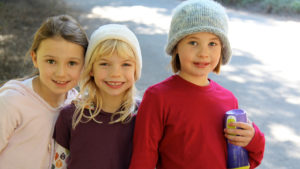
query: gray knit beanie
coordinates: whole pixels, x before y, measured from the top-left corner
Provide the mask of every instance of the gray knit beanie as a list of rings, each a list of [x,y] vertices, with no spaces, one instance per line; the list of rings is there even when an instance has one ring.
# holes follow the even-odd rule
[[[224,8],[218,3],[212,0],[187,0],[178,5],[174,10],[168,37],[168,42],[166,48],[166,52],[171,56],[175,46],[176,46],[179,41],[188,35],[198,32],[207,32],[215,34],[219,37],[223,45],[222,50],[222,64],[224,65],[230,61],[231,55],[231,49],[230,44],[227,37],[228,29],[228,17],[226,13]]]
[[[132,49],[135,54],[136,58],[136,80],[140,79],[141,74],[142,64],[142,56],[140,46],[137,38],[135,35],[127,26],[118,24],[109,24],[101,26],[92,33],[88,47],[85,57],[85,62],[88,63],[92,56],[92,54],[95,49],[98,45],[100,43],[106,40],[111,39],[115,39],[123,41],[127,43]]]

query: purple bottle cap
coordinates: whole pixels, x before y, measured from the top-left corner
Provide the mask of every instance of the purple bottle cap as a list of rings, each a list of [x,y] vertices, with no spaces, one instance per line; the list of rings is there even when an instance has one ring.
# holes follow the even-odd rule
[[[241,109],[232,109],[234,110],[230,110],[225,113],[225,119],[226,119],[230,116],[231,116],[235,117],[235,121],[238,122],[245,122],[246,124],[247,120],[247,116],[246,111],[245,111]]]

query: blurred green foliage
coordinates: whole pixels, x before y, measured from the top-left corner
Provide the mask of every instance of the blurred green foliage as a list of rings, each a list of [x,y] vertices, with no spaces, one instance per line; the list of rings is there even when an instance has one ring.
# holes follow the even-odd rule
[[[247,8],[253,8],[253,6],[261,11],[266,13],[277,14],[300,14],[300,0],[215,0],[221,2],[222,4],[240,8],[240,7]]]

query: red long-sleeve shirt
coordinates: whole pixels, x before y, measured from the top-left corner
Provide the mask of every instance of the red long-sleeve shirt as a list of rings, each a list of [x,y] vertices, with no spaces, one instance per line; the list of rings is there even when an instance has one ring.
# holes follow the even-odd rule
[[[149,88],[145,93],[139,109],[136,121],[133,142],[134,146],[130,169],[165,169],[226,169],[227,151],[226,141],[223,130],[223,123],[224,113],[229,110],[238,108],[238,104],[237,100],[231,92],[211,80],[209,86],[201,87],[186,81],[177,75],[174,75],[164,81]],[[254,124],[255,131],[255,135],[250,144],[246,147],[249,153],[251,169],[261,163],[264,150],[264,136]]]

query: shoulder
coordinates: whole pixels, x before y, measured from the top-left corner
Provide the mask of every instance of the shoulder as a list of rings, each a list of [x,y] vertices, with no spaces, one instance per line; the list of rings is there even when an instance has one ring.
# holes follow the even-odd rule
[[[210,80],[214,87],[216,91],[227,95],[231,95],[234,96],[234,95],[231,91],[220,85],[216,82],[212,80]]]
[[[213,91],[214,95],[213,93],[214,96],[219,98],[220,99],[226,101],[224,100],[231,102],[235,105],[234,107],[238,108],[238,100],[235,95],[231,91],[227,89],[215,82],[211,80],[212,85],[213,83],[214,89],[214,93]]]
[[[6,96],[4,97],[14,97],[22,95],[25,95],[27,89],[28,88],[19,81],[15,80],[11,80],[9,81],[3,85],[0,89],[0,96],[2,97]]]
[[[21,120],[24,113],[24,107],[32,107],[27,105],[28,99],[29,101],[28,96],[25,89],[21,89],[23,88],[23,86],[19,86],[16,84],[12,84],[14,85],[10,84],[16,80],[12,80],[8,82],[5,85],[0,88],[0,118],[2,122],[6,122],[2,124],[7,124],[12,121],[17,120]]]
[[[76,106],[72,103],[70,104],[69,104],[65,106],[60,110],[60,115],[59,113],[60,118],[72,118],[73,115],[76,109]]]
[[[176,84],[178,80],[176,76],[177,75],[173,75],[162,81],[149,87],[145,92],[145,94],[162,95],[166,95],[170,92],[174,91],[174,88],[176,88]]]
[[[9,107],[8,106],[16,105],[14,106],[22,105],[22,103],[27,102],[29,98],[27,97],[32,97],[32,95],[31,93],[33,92],[20,82],[15,80],[10,80],[10,81],[0,88],[0,101],[2,104],[1,108],[3,106]]]
[[[74,112],[76,108],[75,104],[73,103],[71,103],[67,105],[62,108],[60,112],[69,113]]]
[[[2,90],[0,93],[0,99],[7,100],[7,101],[12,100],[18,99],[19,98],[25,95],[20,92],[14,89],[5,89],[7,90]]]

